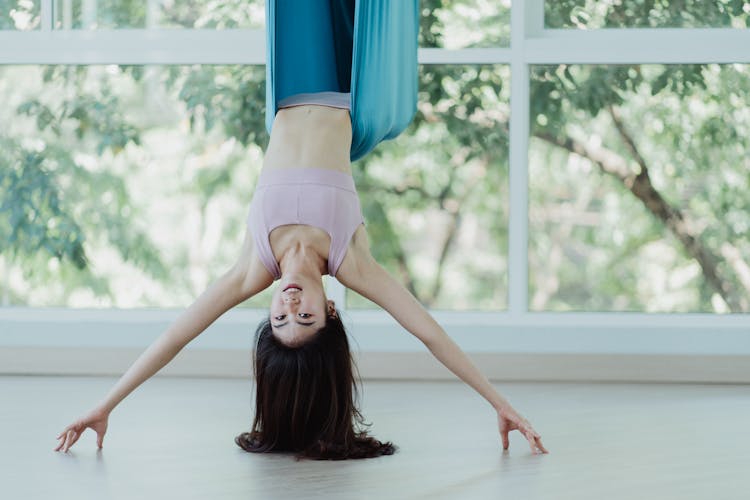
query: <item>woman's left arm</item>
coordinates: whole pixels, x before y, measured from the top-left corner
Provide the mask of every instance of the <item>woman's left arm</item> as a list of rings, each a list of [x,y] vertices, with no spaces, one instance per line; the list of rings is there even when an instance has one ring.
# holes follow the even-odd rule
[[[442,364],[475,390],[491,404],[498,414],[498,422],[504,449],[508,448],[509,444],[507,435],[509,431],[517,429],[524,435],[531,445],[532,453],[536,453],[537,448],[543,452],[548,453],[542,444],[540,435],[533,429],[530,423],[514,410],[510,403],[497,392],[489,381],[411,293],[407,290],[371,257],[360,259],[356,266],[337,276],[343,284],[382,307],[408,331],[418,338]]]

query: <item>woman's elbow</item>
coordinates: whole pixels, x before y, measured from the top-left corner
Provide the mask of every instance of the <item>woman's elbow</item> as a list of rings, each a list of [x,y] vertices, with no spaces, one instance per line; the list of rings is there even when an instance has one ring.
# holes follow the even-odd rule
[[[264,270],[260,271],[244,263],[237,263],[225,273],[224,278],[231,290],[244,300],[258,293],[268,287],[273,282],[273,278]]]

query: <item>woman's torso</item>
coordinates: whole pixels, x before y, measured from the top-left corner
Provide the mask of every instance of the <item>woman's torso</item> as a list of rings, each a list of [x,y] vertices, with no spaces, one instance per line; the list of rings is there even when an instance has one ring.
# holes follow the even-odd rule
[[[318,105],[300,105],[279,110],[275,118],[270,140],[266,153],[261,176],[268,178],[284,177],[288,172],[275,172],[282,169],[321,169],[335,171],[321,177],[351,177],[350,151],[352,134],[349,110]],[[265,257],[267,261],[273,259],[278,263],[286,251],[295,245],[302,244],[320,256],[322,261],[328,263],[329,254],[339,259],[344,258],[350,243],[356,238],[347,238],[345,243],[340,236],[338,242],[334,242],[327,231],[315,225],[287,223],[274,228],[268,234],[268,240],[272,254]],[[363,230],[361,225],[356,231]],[[333,243],[340,248],[333,248]]]
[[[301,105],[279,110],[276,116],[262,169],[271,169],[295,167],[312,167],[336,170],[351,174],[350,152],[352,133],[350,114],[347,109],[316,105]]]

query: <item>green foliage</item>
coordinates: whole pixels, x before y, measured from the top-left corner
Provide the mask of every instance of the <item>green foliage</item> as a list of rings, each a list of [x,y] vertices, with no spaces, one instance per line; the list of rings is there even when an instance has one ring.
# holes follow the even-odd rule
[[[563,138],[573,137],[585,142],[592,136],[601,137],[602,148],[635,164],[636,158],[612,124],[609,107],[616,108],[621,115],[627,132],[636,139],[636,146],[646,162],[657,189],[671,205],[685,214],[700,231],[700,242],[720,260],[727,244],[736,248],[747,259],[749,247],[746,224],[736,224],[740,211],[749,209],[747,176],[741,169],[746,160],[750,116],[730,111],[736,104],[745,110],[750,102],[746,88],[750,83],[747,67],[735,65],[667,65],[573,66],[534,66],[531,85],[532,134],[541,138],[548,134]],[[583,267],[561,264],[556,268],[543,271],[559,275],[560,287],[546,305],[558,303],[554,308],[567,309],[574,303],[583,308],[613,308],[602,304],[617,297],[615,309],[648,310],[651,306],[637,298],[648,299],[638,278],[649,248],[655,248],[655,237],[662,235],[676,253],[661,265],[691,277],[696,293],[671,308],[675,310],[713,310],[712,297],[718,292],[701,279],[700,272],[688,271],[691,257],[683,247],[643,205],[627,202],[628,187],[608,179],[609,193],[620,193],[618,212],[628,212],[627,225],[616,227],[578,227],[578,236],[568,236],[574,240],[585,242],[587,255],[606,254],[607,258],[599,266],[593,258]],[[550,246],[543,235],[548,228],[538,226],[532,230],[532,253],[542,252]],[[721,263],[721,278],[737,290],[747,290],[728,263]],[[533,203],[548,205],[546,185],[532,182]],[[555,175],[561,183],[580,186],[583,181],[548,171],[543,176]],[[532,270],[532,291],[546,279]],[[612,244],[613,232],[617,232],[619,243],[628,252],[621,252]],[[599,212],[594,196],[584,209]],[[563,203],[580,195],[569,193],[557,203]],[[716,182],[717,177],[730,177],[734,182]],[[536,147],[542,152],[551,146],[538,143]],[[603,182],[602,173],[588,182]]]
[[[71,206],[66,206],[59,188],[55,165],[45,161],[44,151],[40,152],[24,149],[6,138],[0,136],[0,191],[3,195],[0,201],[0,254],[8,255],[13,261],[19,256],[28,257],[41,252],[61,260],[67,260],[80,269],[86,266],[86,257],[83,245],[85,238],[83,232],[72,216]]]
[[[3,243],[0,253],[22,269],[29,280],[36,281],[49,275],[48,262],[58,261],[57,272],[70,278],[64,283],[70,291],[85,282],[101,294],[110,294],[109,286],[91,272],[87,248],[104,239],[118,251],[123,260],[139,267],[157,279],[165,279],[169,274],[154,245],[127,215],[137,216],[138,212],[132,205],[122,177],[113,171],[85,166],[78,158],[77,148],[94,150],[102,163],[110,161],[130,145],[139,145],[139,130],[125,119],[123,102],[104,83],[98,95],[74,93],[71,98],[60,99],[55,90],[37,95],[19,104],[16,109],[15,127],[21,127],[25,116],[35,125],[36,133],[33,141],[21,134],[2,137],[0,152],[0,237]],[[49,85],[65,88],[80,88],[91,76],[87,68],[46,67],[42,73]]]
[[[191,298],[203,285],[187,275],[200,267],[206,280],[237,254],[233,242],[243,231],[244,214],[258,166],[247,159],[266,143],[264,67],[195,65],[163,67],[125,66],[48,66],[27,80],[40,88],[0,112],[7,127],[0,140],[0,255],[37,287],[54,283],[59,304],[83,290],[96,299],[116,303],[122,285],[92,263],[92,256],[111,251],[128,266],[123,268]],[[716,291],[705,281],[700,268],[666,226],[638,200],[626,186],[592,162],[552,145],[548,139],[581,141],[624,159],[629,170],[638,173],[637,159],[613,124],[612,112],[617,112],[648,167],[655,190],[693,223],[703,245],[717,258],[720,277],[736,289],[743,290],[732,261],[725,258],[728,244],[747,262],[750,258],[750,167],[746,153],[750,146],[750,75],[747,65],[633,65],[538,65],[531,68],[530,229],[530,300],[534,310],[716,311]],[[487,65],[431,65],[420,68],[419,109],[411,126],[398,140],[384,143],[353,167],[374,255],[431,307],[501,309],[507,304],[509,67]],[[551,27],[737,26],[748,22],[747,3],[725,0],[675,2],[636,0],[605,2],[565,0],[545,2],[546,24]],[[442,47],[454,44],[449,33],[473,28],[464,47],[506,44],[509,10],[498,3],[465,0],[421,0],[420,47]],[[215,28],[257,25],[260,1],[163,2],[158,25]],[[179,241],[154,242],[145,204],[166,202],[171,206],[196,207],[195,213],[185,214]],[[146,26],[145,2],[98,2],[98,26]],[[217,209],[223,221],[220,248],[202,250],[187,246],[187,233],[204,234]],[[153,176],[161,166],[160,148],[168,144],[177,133],[187,146],[169,153],[186,166],[174,176]],[[464,14],[479,4],[492,10],[478,21]],[[75,28],[80,26],[82,1],[72,3]],[[130,182],[131,177],[167,183],[166,188]],[[3,78],[28,71],[20,68],[0,68]],[[24,292],[11,288],[11,300],[25,302]],[[10,28],[11,18],[0,17],[0,28]],[[38,3],[22,2],[24,9],[38,9]]]
[[[23,29],[38,27],[39,23],[40,9],[40,0],[0,0],[0,30]],[[17,19],[22,22],[16,22]],[[25,25],[28,21],[28,26]]]
[[[503,248],[507,248],[507,214],[508,94],[503,82],[509,79],[508,68],[503,66],[453,66],[431,65],[420,68],[419,108],[412,124],[397,140],[380,144],[375,154],[361,160],[355,170],[355,177],[368,226],[373,254],[380,263],[405,282],[422,302],[433,307],[466,309],[503,307],[506,302]],[[482,227],[482,236],[468,239],[469,235],[461,232],[464,225]],[[466,259],[466,250],[476,252],[477,259]],[[364,301],[355,298],[350,301],[353,306],[364,305]],[[440,257],[447,244],[447,258],[441,263]],[[455,234],[451,232],[453,222],[458,226]],[[455,282],[453,277],[461,275],[461,282]]]
[[[179,87],[179,99],[185,103],[190,122],[191,129],[195,130],[199,123],[209,132],[216,126],[220,126],[226,134],[237,139],[244,145],[267,143],[268,137],[265,127],[265,75],[263,67],[248,67],[197,66],[190,70],[178,67],[172,67],[166,85]]]
[[[262,28],[263,24],[259,22],[253,11],[261,12],[265,6],[263,0],[173,0],[164,4],[162,8],[163,25],[178,26],[206,29],[225,29],[251,27]]]
[[[96,13],[97,17],[95,21],[99,28],[125,27],[130,28],[142,28],[146,26],[147,3],[142,0],[97,0]],[[73,29],[79,29],[84,28],[84,0],[70,0],[70,12],[72,23],[68,28]],[[60,24],[64,6],[62,0],[55,0],[55,11],[57,15],[56,21]]]
[[[750,290],[737,277],[750,256],[750,240],[745,215],[748,208],[747,158],[750,118],[744,111],[750,103],[747,65],[565,65],[532,67],[530,93],[531,124],[532,144],[530,206],[544,215],[537,220],[532,218],[530,229],[530,286],[532,309],[580,310],[713,311],[718,291],[705,280],[702,269],[660,219],[634,198],[627,185],[600,171],[590,158],[583,163],[546,141],[549,137],[592,144],[595,149],[624,158],[632,172],[640,171],[636,157],[614,125],[612,113],[618,113],[662,198],[687,218],[701,245],[718,260],[719,279],[742,295],[750,296]],[[546,25],[555,28],[744,26],[748,18],[748,2],[726,1],[643,1],[601,2],[566,0],[545,3]],[[724,260],[728,247],[739,252],[741,262]],[[557,215],[561,210],[578,214],[577,218]],[[563,222],[550,223],[556,216]]]
[[[150,20],[148,11],[149,3],[143,0],[96,0],[95,19],[90,19],[99,29],[122,28],[172,27],[180,27],[204,29],[215,29],[257,27],[263,27],[258,21],[258,13],[263,11],[263,0],[159,0],[156,11]],[[90,28],[85,25],[84,0],[71,0],[67,5],[61,0],[55,0],[55,11],[57,15],[56,23],[62,23],[63,11],[68,4],[71,25],[65,28],[74,29]]]
[[[489,47],[508,46],[510,42],[510,0],[420,0],[421,12],[419,46],[427,48],[445,48],[454,49],[472,47]]]
[[[750,18],[747,6],[749,2],[741,0],[641,0],[602,1],[590,0],[545,0],[545,25],[550,28],[658,28],[718,27],[742,26],[750,22]]]

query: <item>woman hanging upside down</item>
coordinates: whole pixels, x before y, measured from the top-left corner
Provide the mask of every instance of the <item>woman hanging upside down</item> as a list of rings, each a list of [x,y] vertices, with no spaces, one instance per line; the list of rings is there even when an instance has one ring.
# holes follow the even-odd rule
[[[251,204],[245,239],[236,263],[201,295],[129,368],[97,407],[61,431],[55,451],[67,451],[88,427],[94,430],[101,449],[110,413],[128,394],[168,363],[180,350],[228,310],[279,281],[272,299],[269,317],[257,328],[254,367],[256,387],[256,410],[252,429],[235,437],[236,444],[250,452],[291,451],[302,457],[325,459],[365,458],[393,454],[395,446],[368,436],[355,403],[356,385],[347,336],[333,301],[326,299],[322,278],[326,273],[383,308],[428,348],[437,359],[487,400],[496,412],[504,450],[509,447],[508,432],[518,429],[528,441],[533,453],[547,453],[539,434],[493,387],[419,302],[378,264],[372,256],[351,169],[351,160],[363,155],[382,140],[399,134],[413,114],[416,97],[416,30],[417,2],[374,0],[340,0],[325,2],[331,8],[331,17],[304,14],[318,2],[269,0],[268,123],[271,134],[260,176]],[[335,48],[315,40],[319,33],[305,32],[312,19],[334,19],[327,32]],[[292,48],[305,45],[309,51],[297,57],[310,61],[309,47],[322,47],[312,57],[314,67],[292,78],[292,69],[305,64],[292,56]],[[375,76],[398,85],[373,86]],[[303,38],[293,43],[280,37],[282,32]],[[401,116],[375,116],[391,109]],[[386,106],[407,98],[406,106]],[[397,33],[384,40],[383,33]],[[295,13],[287,16],[282,6]]]

